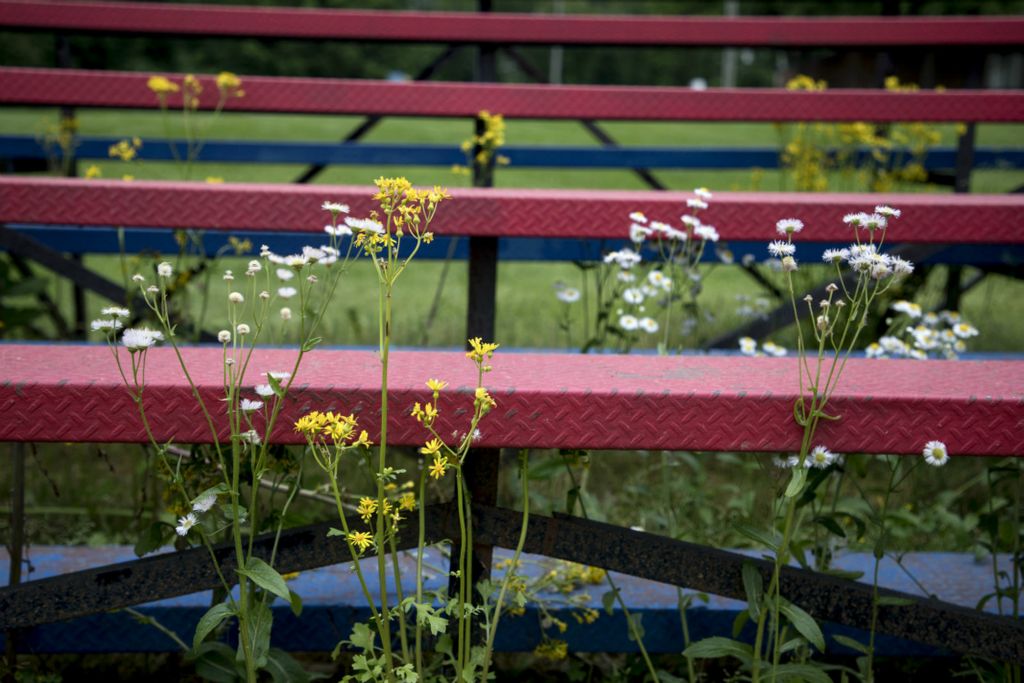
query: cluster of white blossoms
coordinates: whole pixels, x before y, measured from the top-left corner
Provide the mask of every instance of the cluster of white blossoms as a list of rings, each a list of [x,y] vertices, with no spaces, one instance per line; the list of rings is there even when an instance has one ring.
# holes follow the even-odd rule
[[[202,493],[192,501],[192,511],[183,516],[178,519],[178,524],[175,528],[176,533],[180,536],[187,536],[193,527],[200,525],[200,520],[198,516],[211,510],[217,501],[218,495],[217,491],[212,490]]]
[[[823,445],[818,445],[812,449],[804,459],[803,466],[808,468],[825,469],[833,465],[840,466],[844,464],[844,456],[833,452]],[[951,459],[945,443],[937,440],[932,440],[927,442],[922,452],[925,462],[931,466],[940,467],[946,464]],[[773,463],[780,468],[792,468],[800,465],[800,455],[792,454],[784,457],[774,456]]]
[[[868,346],[865,353],[868,358],[907,358],[918,359],[939,358],[954,359],[967,350],[967,340],[980,334],[978,329],[963,320],[958,312],[946,310],[924,313],[920,305],[909,301],[899,300],[890,305],[891,311],[909,320],[912,324],[902,326],[902,332],[883,336]]]
[[[757,341],[750,337],[742,337],[739,341],[740,352],[744,355],[752,357],[766,356],[777,357],[785,357],[788,353],[788,349],[770,341],[766,341],[761,344],[759,350]]]
[[[619,330],[629,333],[640,331],[650,334],[658,333],[660,326],[658,321],[646,314],[647,300],[656,299],[661,307],[672,305],[674,291],[679,285],[664,271],[678,267],[685,273],[684,281],[700,281],[694,266],[701,260],[706,243],[717,243],[721,237],[714,226],[704,224],[698,216],[699,212],[707,209],[713,194],[705,188],[697,188],[686,203],[690,212],[681,216],[679,227],[649,218],[641,212],[630,212],[628,234],[633,246],[608,253],[603,258],[604,264],[617,266],[616,281],[619,285],[615,296],[621,300],[613,318]],[[642,252],[645,247],[654,250],[665,264],[661,267],[655,267],[644,273],[640,272],[644,259]]]

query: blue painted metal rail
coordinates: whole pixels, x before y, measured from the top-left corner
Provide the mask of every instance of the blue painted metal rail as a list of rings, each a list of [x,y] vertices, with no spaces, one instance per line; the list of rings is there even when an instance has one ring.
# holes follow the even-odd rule
[[[501,149],[513,168],[617,168],[712,169],[779,168],[778,148],[691,147],[687,148],[629,147],[509,146]],[[204,162],[358,165],[448,166],[465,163],[465,156],[457,145],[236,141],[205,142],[197,159]],[[0,135],[0,159],[29,159],[44,160],[53,155],[60,156],[60,149],[47,149],[37,138],[30,136]],[[1024,168],[1024,148],[977,148],[974,158],[974,168]],[[150,161],[172,161],[187,154],[186,142],[147,138],[137,153],[139,159]],[[109,137],[80,137],[74,149],[77,159],[109,159],[109,148],[123,138]],[[949,170],[955,167],[957,150],[951,147],[930,150],[924,164],[927,170]],[[868,156],[869,152],[861,150],[859,161]]]
[[[301,573],[291,587],[303,597],[304,611],[297,619],[282,601],[275,603],[273,645],[293,651],[329,651],[349,634],[353,624],[370,618],[361,592],[346,564]],[[161,652],[177,650],[175,643],[154,628],[142,627],[128,613],[111,612],[33,628],[20,634],[23,653]],[[991,592],[991,566],[963,553],[913,553],[903,556],[905,571],[888,557],[881,563],[880,585],[916,595],[927,595],[920,586],[941,599],[973,609],[985,594]],[[601,582],[580,587],[572,595],[587,595],[580,605],[600,611],[600,617],[592,624],[580,623],[565,604],[566,595],[557,592],[541,593],[552,600],[549,610],[569,626],[564,635],[549,627],[547,637],[565,640],[572,652],[636,652],[636,644],[629,640],[624,615],[617,606],[610,616],[603,611],[602,598],[608,586]],[[616,573],[612,574],[631,611],[642,616],[647,650],[660,653],[679,653],[683,642],[675,587]],[[135,558],[129,547],[84,548],[47,546],[31,548],[32,580]],[[188,643],[198,620],[210,605],[210,591],[141,605],[137,611],[156,618]],[[692,640],[712,636],[730,636],[733,621],[745,605],[741,601],[710,596],[707,604],[698,599],[686,614]],[[502,651],[530,651],[543,640],[539,610],[532,604],[523,616],[504,618],[495,646]],[[887,635],[876,638],[877,655],[932,656],[948,654],[931,647]],[[854,654],[831,639],[833,635],[844,635],[866,643],[866,632],[826,623],[824,630],[830,654]],[[444,589],[447,560],[436,549],[428,549],[429,589]],[[839,557],[836,567],[871,574],[873,559],[869,552]],[[524,573],[534,577],[558,565],[540,556],[525,556]],[[6,583],[8,561],[6,550],[0,550],[0,583]],[[414,569],[414,555],[405,554],[403,561]],[[496,561],[509,557],[509,551],[497,550]],[[985,609],[995,614],[997,606],[990,600]],[[750,625],[743,635],[753,640]],[[366,580],[374,582],[374,572],[369,571]],[[375,583],[369,589],[376,595]]]

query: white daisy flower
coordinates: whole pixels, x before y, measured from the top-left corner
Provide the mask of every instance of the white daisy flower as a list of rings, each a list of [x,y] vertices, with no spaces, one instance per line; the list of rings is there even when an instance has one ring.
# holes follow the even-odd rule
[[[627,271],[619,271],[617,274],[618,281],[625,283],[631,283],[635,282],[636,278],[635,274]]]
[[[648,219],[642,212],[631,212],[628,217],[632,221],[636,223],[646,223]]]
[[[920,305],[906,300],[898,300],[891,305],[890,309],[907,315],[914,319],[920,318],[922,314],[922,309]]]
[[[345,224],[353,230],[359,230],[367,232],[374,232],[380,234],[384,234],[384,228],[382,224],[369,218],[359,219],[351,217],[346,217]]]
[[[132,280],[137,283],[141,283],[145,282],[145,277],[140,274],[136,273],[136,274],[132,276]]]
[[[740,350],[743,355],[750,356],[757,356],[757,341],[750,337],[742,337],[739,341]]]
[[[287,381],[291,377],[291,373],[287,372],[275,371],[270,371],[262,374],[266,376],[272,377],[277,380],[281,382]]]
[[[229,302],[235,304],[240,304],[244,302],[244,296],[239,292],[231,292],[228,296]]]
[[[839,263],[849,258],[850,253],[848,249],[827,249],[822,253],[822,258],[825,263]]]
[[[835,462],[837,456],[824,446],[820,445],[815,447],[809,455],[807,461],[810,467],[821,469],[825,469]]]
[[[794,272],[798,270],[798,266],[797,262],[794,257],[790,256],[784,256],[781,261],[781,268],[783,272]]]
[[[123,331],[122,344],[131,352],[143,350],[150,348],[158,341],[162,341],[164,338],[161,332],[144,328],[130,328]]]
[[[688,226],[692,228],[701,225],[701,223],[698,217],[691,215],[681,215],[680,218],[681,222]]]
[[[785,348],[770,341],[767,341],[762,344],[762,350],[766,353],[774,357],[782,357],[786,356],[788,352]]]
[[[230,282],[234,280],[234,278],[233,274],[231,270],[224,270],[223,280],[227,282]]]
[[[254,446],[258,445],[262,442],[258,434],[255,430],[249,430],[239,434],[239,439]]]
[[[326,201],[322,205],[322,210],[330,211],[332,214],[345,213],[349,213],[349,206],[344,204]]]
[[[638,253],[630,249],[624,249],[611,252],[604,256],[604,263],[608,264],[615,263],[624,269],[628,269],[641,262],[642,258]]]
[[[278,289],[278,296],[285,299],[291,298],[297,294],[297,290],[292,287],[282,287]]]
[[[556,293],[556,297],[563,302],[569,304],[577,302],[581,297],[581,293],[578,289],[570,287],[566,287],[559,289]]]
[[[624,330],[629,331],[633,331],[637,329],[639,325],[639,320],[634,316],[629,314],[625,314],[619,317],[619,327]]]
[[[214,492],[209,492],[197,498],[193,503],[192,509],[196,512],[203,513],[209,511],[217,501],[217,494]]]
[[[645,317],[640,319],[638,324],[641,329],[649,334],[653,334],[657,332],[659,328],[659,325],[657,321],[649,317]]]
[[[294,276],[294,272],[291,270],[283,268],[279,268],[275,270],[276,277],[283,281],[291,280]]]
[[[776,227],[779,234],[786,235],[790,235],[799,232],[803,229],[804,225],[801,220],[793,218],[788,218],[777,221]]]
[[[287,321],[291,320],[292,316],[292,312],[290,308],[286,307],[282,307],[280,310],[280,316],[283,321]]]
[[[116,318],[122,318],[130,316],[130,311],[126,308],[114,306],[108,306],[101,309],[101,315],[113,316]]]
[[[244,323],[239,323],[236,328],[236,331],[239,336],[243,336],[250,333],[250,326]]]
[[[771,255],[778,258],[785,256],[793,256],[795,253],[795,245],[784,241],[776,240],[769,243],[768,250]]]
[[[239,408],[244,412],[250,412],[258,410],[262,408],[264,404],[262,401],[243,398],[239,404]]]
[[[630,226],[629,233],[629,239],[636,244],[640,244],[644,242],[646,238],[652,234],[652,230],[642,225],[634,223]]]
[[[862,214],[866,217],[861,222],[860,227],[872,231],[879,229],[885,229],[887,226],[887,219],[883,216],[877,213],[872,214]]]
[[[893,208],[886,205],[879,205],[874,208],[875,213],[883,216],[889,218],[899,218],[902,212],[898,209]]]
[[[120,320],[115,319],[98,319],[91,321],[91,328],[93,331],[112,332],[122,328],[123,326]]]
[[[231,342],[231,333],[228,329],[219,331],[217,336],[218,342],[223,344],[227,344]]]
[[[171,278],[173,275],[173,267],[171,263],[165,261],[161,263],[157,266],[157,271],[159,276],[163,278]]]
[[[686,201],[688,208],[702,210],[708,208],[708,205],[704,200],[691,198]]]
[[[720,236],[715,227],[708,225],[699,225],[694,228],[694,234],[704,240],[715,242],[719,242]]]
[[[693,193],[700,199],[706,201],[710,201],[713,196],[711,192],[705,187],[698,187],[693,190]]]
[[[197,519],[194,513],[189,513],[178,520],[178,524],[175,529],[178,535],[185,537],[191,528],[197,524]]]
[[[666,277],[661,271],[657,270],[653,270],[648,273],[648,281],[652,286],[661,287]]]
[[[248,266],[248,270],[254,272],[258,272],[262,269],[262,265],[259,261],[254,259],[249,262]]]
[[[894,274],[899,275],[908,275],[912,273],[914,269],[914,264],[907,260],[897,256],[891,258],[891,264]]]
[[[259,396],[265,398],[271,397],[275,395],[274,389],[268,384],[262,384],[254,386],[254,392]]]
[[[978,329],[967,323],[959,323],[952,328],[952,332],[959,338],[964,339],[976,336],[979,334]]]
[[[948,461],[950,457],[946,446],[942,441],[934,440],[927,442],[923,450],[923,455],[927,464],[938,467],[945,465]]]
[[[344,225],[335,226],[329,225],[324,225],[324,231],[330,235],[340,237],[352,235],[352,231],[348,226]]]
[[[634,305],[642,303],[645,297],[642,291],[637,288],[628,288],[622,292],[622,297],[625,302]]]

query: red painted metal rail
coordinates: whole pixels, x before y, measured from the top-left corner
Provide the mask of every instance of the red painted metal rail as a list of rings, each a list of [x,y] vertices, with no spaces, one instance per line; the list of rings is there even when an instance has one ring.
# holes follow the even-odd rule
[[[733,357],[584,356],[564,354],[499,354],[485,382],[499,405],[481,426],[480,446],[767,451],[790,451],[798,448],[802,433],[791,417],[797,382],[795,360]],[[916,453],[931,439],[944,440],[954,454],[1024,455],[1024,361],[889,361],[850,360],[829,408],[842,419],[819,427],[819,441],[840,452]],[[144,442],[145,432],[106,346],[0,345],[0,441]],[[379,363],[374,352],[325,350],[311,352],[303,361],[274,437],[278,442],[300,443],[291,421],[312,409],[353,412],[371,435],[379,432]],[[466,427],[475,381],[474,366],[459,352],[397,351],[391,357],[389,437],[394,444],[417,445],[428,435],[407,413],[414,402],[429,399],[426,378],[443,378],[452,385],[441,398],[438,431],[445,435]],[[212,440],[171,349],[159,348],[149,351],[144,402],[156,440],[184,443]],[[221,348],[185,348],[190,372],[217,418],[223,418]],[[258,373],[291,369],[295,350],[259,350],[253,358],[245,386],[266,382]]]
[[[506,13],[400,12],[165,4],[130,2],[61,2],[32,0],[14,1],[0,2],[0,26],[13,28],[110,33],[385,41],[464,43],[673,46],[819,46],[1018,45],[1024,43],[1024,19],[1012,16],[963,17],[789,17],[570,16]]]
[[[371,188],[360,186],[305,186],[274,184],[206,184],[202,183],[95,181],[72,179],[0,177],[0,222],[43,224],[320,232],[328,215],[319,208],[325,199],[350,204],[354,216],[365,216],[373,206]],[[1024,244],[1024,195],[776,193],[717,193],[702,218],[715,226],[726,240],[771,240],[777,219],[797,216],[807,225],[796,241],[831,242],[853,240],[852,232],[841,220],[846,213],[869,210],[883,202],[901,209],[904,216],[892,224],[887,240],[912,243]],[[678,224],[689,194],[673,192],[494,189],[452,189],[453,200],[440,208],[435,226],[438,234],[511,237],[625,238],[631,211],[642,211],[650,218]]]
[[[856,89],[803,92],[758,88],[693,90],[686,88],[661,87],[393,82],[368,80],[243,76],[245,97],[231,101],[230,111],[349,115],[474,117],[483,109],[511,118],[673,121],[871,121],[1024,122],[1024,93],[1017,91],[949,91],[892,92]],[[0,104],[17,105],[156,109],[159,101],[147,87],[149,73],[0,67]],[[214,109],[219,96],[212,77],[204,76],[201,109]],[[169,107],[180,107],[180,93],[168,97]]]

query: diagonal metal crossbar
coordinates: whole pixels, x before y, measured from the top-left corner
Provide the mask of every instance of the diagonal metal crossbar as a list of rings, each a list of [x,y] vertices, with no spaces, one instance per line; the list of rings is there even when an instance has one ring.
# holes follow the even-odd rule
[[[531,515],[524,551],[560,559],[579,562],[641,578],[743,600],[743,565],[752,564],[768,581],[773,564],[762,559],[564,515],[550,517]],[[22,628],[186,594],[220,585],[206,549],[198,548],[36,581],[0,590],[0,629]],[[877,631],[962,653],[992,657],[1006,661],[1024,662],[1024,625],[1016,620],[891,590],[879,589],[879,597],[899,598],[907,604],[879,607]],[[873,586],[807,570],[786,567],[781,574],[785,597],[821,620],[868,630],[871,624]],[[281,572],[300,571],[352,560],[345,542],[327,536],[329,523],[286,530],[280,538],[276,565]],[[518,541],[521,512],[492,506],[474,505],[474,542],[512,549]],[[426,540],[432,544],[459,536],[454,506],[444,504],[427,507]],[[214,548],[226,576],[232,576],[233,550],[227,545]],[[411,525],[400,531],[396,546],[400,549],[414,548],[417,530]],[[269,556],[273,535],[259,537],[254,546],[258,555]]]

